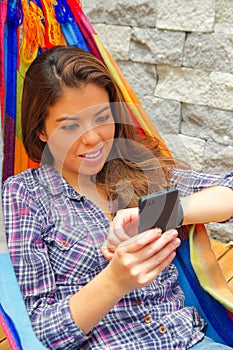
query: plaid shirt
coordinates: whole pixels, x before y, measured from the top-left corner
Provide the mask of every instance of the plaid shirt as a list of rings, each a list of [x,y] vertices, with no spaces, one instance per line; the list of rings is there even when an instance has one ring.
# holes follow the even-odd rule
[[[14,177],[8,178],[3,187],[3,204],[5,216],[5,223],[9,249],[16,275],[35,333],[47,348],[56,349],[123,349],[127,350],[140,349],[160,349],[164,350],[175,349],[186,349],[194,344],[203,337],[202,330],[206,324],[194,308],[184,306],[184,296],[177,282],[177,271],[174,265],[170,264],[151,285],[141,289],[134,290],[128,294],[86,335],[78,327],[72,319],[69,304],[69,297],[90,281],[109,263],[102,255],[99,249],[105,239],[108,232],[109,222],[102,211],[85,197],[78,194],[69,185],[54,169],[48,166],[43,166],[38,169],[30,169]],[[214,185],[221,185],[233,187],[233,172],[224,176],[200,174],[190,171],[173,170],[173,180],[182,195],[186,195],[192,192]],[[98,298],[97,294],[92,298]]]

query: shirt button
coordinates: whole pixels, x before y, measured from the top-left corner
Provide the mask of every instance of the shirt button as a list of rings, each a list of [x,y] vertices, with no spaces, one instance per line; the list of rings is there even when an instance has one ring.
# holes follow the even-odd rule
[[[159,327],[159,331],[162,335],[163,334],[167,332],[167,330],[166,326],[163,325]]]
[[[62,240],[61,244],[62,244],[63,247],[67,247],[68,246],[68,242],[66,240]]]
[[[142,300],[137,300],[135,304],[137,305],[135,306],[140,306],[142,304]]]
[[[152,321],[152,317],[150,315],[146,315],[144,318],[144,322],[147,324],[151,323]]]

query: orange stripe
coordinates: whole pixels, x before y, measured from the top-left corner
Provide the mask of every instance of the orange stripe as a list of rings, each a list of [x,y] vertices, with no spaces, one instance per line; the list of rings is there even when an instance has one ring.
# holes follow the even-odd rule
[[[23,145],[16,136],[15,143],[15,151],[14,170],[14,174],[17,174],[27,169],[28,167],[28,157],[25,150]]]
[[[40,164],[33,161],[29,158],[28,159],[28,168],[37,168],[41,165]]]

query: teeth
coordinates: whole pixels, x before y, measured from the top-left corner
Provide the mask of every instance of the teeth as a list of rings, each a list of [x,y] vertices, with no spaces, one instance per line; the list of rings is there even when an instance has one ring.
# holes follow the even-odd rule
[[[85,158],[93,158],[97,157],[100,153],[100,150],[96,151],[95,153],[87,154],[86,153]]]

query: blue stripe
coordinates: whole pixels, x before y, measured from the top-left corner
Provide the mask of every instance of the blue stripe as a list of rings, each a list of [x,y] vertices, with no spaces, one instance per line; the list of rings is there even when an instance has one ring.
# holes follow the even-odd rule
[[[205,320],[208,324],[206,331],[206,335],[211,338],[217,342],[221,343],[226,345],[233,346],[233,341],[232,322],[230,318],[227,313],[226,309],[216,300],[202,288],[197,278],[190,261],[189,248],[189,239],[186,239],[177,250],[177,256],[175,260],[175,264],[178,270],[179,274],[179,283],[181,287],[185,294],[186,306],[195,306],[198,310],[201,315]]]
[[[10,328],[15,341],[18,346],[18,350],[25,350],[29,349],[44,350],[46,349],[39,341],[33,332],[30,320],[24,303],[21,294],[14,272],[11,262],[9,254],[5,253],[6,254],[0,254],[0,266],[5,268],[0,268],[0,301],[1,307],[0,311],[7,323]]]

